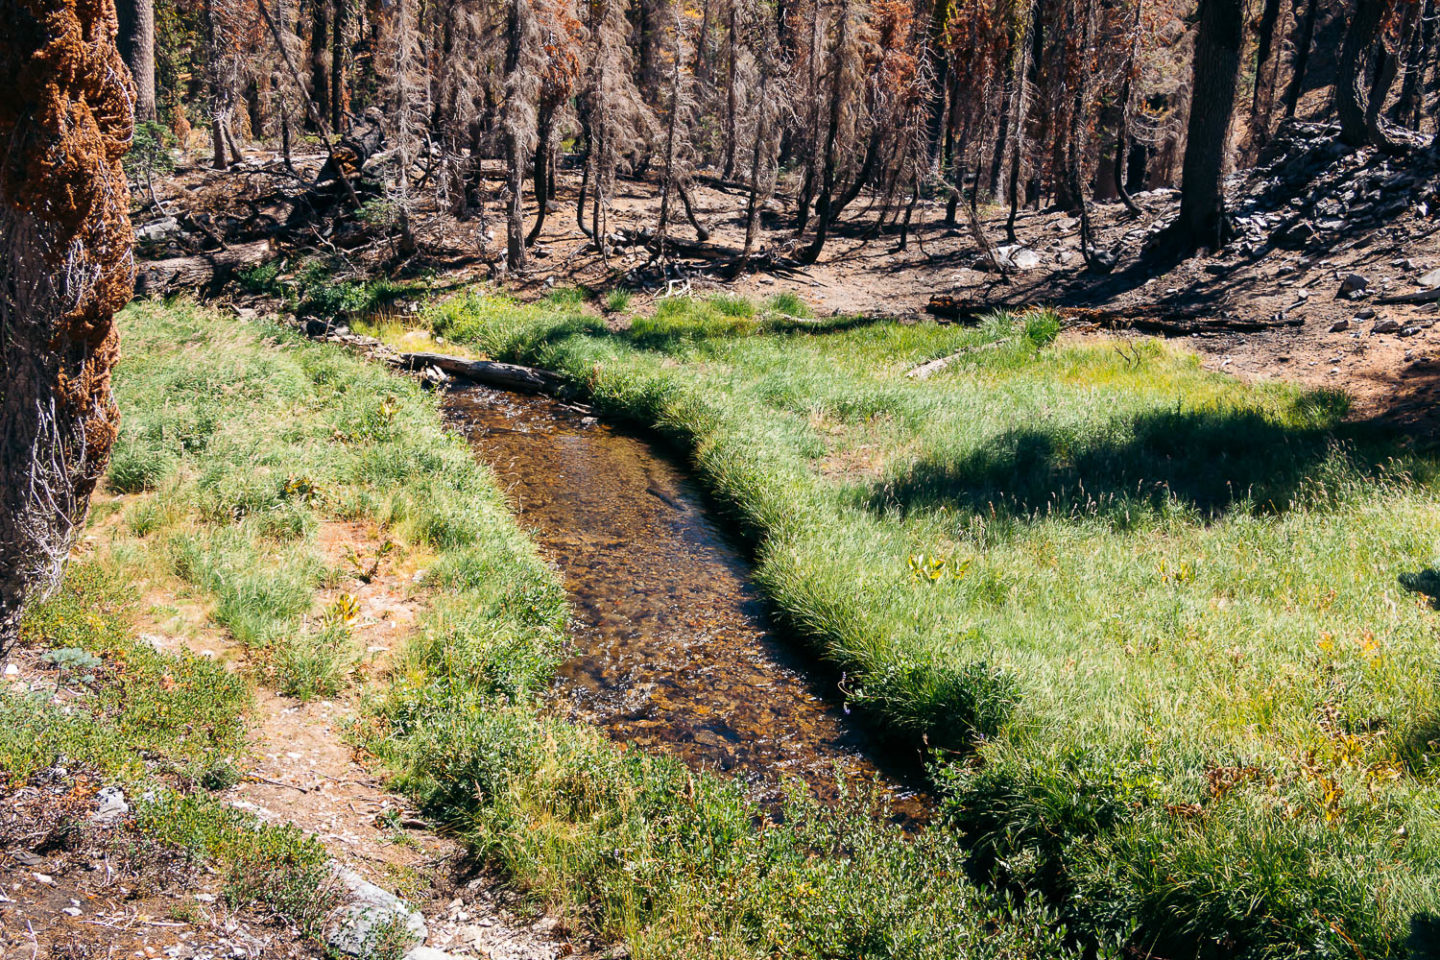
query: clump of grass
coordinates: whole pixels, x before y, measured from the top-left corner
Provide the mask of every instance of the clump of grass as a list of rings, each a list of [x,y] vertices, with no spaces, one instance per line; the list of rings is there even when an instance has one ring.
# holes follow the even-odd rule
[[[766,300],[766,306],[772,311],[794,317],[809,318],[812,314],[809,307],[797,292],[790,291],[784,291],[769,296]]]
[[[632,291],[622,287],[617,287],[610,290],[605,296],[605,305],[607,310],[612,313],[622,313],[627,310],[633,296]]]
[[[350,632],[342,622],[326,622],[312,629],[304,629],[279,649],[274,668],[276,683],[283,694],[304,701],[334,697],[343,690],[358,658]]]
[[[224,879],[226,898],[233,909],[261,903],[318,940],[326,917],[339,900],[339,892],[331,870],[328,855],[319,840],[292,826],[259,825],[253,817],[204,796],[163,792],[137,806],[138,827],[153,840],[186,851],[217,868]]]

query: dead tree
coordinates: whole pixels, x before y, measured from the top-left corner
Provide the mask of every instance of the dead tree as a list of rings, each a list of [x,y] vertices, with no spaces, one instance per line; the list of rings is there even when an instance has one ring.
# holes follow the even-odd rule
[[[1318,11],[1321,0],[1294,0],[1297,20],[1297,32],[1291,69],[1291,79],[1286,91],[1284,116],[1288,119],[1294,118],[1303,87],[1313,43]],[[1298,13],[1301,2],[1306,4],[1304,15]]]
[[[505,99],[502,115],[502,132],[507,170],[506,218],[507,230],[506,268],[510,270],[523,270],[526,265],[526,238],[523,208],[523,190],[526,161],[533,153],[537,125],[536,106],[541,80],[536,55],[539,39],[531,0],[508,0],[505,32]]]
[[[1395,74],[1393,66],[1380,65],[1376,83],[1366,92],[1368,68],[1377,47],[1384,47],[1380,36],[1393,0],[1357,0],[1338,59],[1335,104],[1340,124],[1342,141],[1352,146],[1372,145],[1386,153],[1402,153],[1414,144],[1381,115],[1381,107]]]
[[[128,188],[119,162],[131,140],[134,93],[115,43],[114,7],[104,0],[0,0],[0,89],[0,245],[0,529],[0,649],[14,641],[25,604],[53,590],[117,434],[118,412],[111,395],[110,372],[119,352],[113,316],[130,298],[133,276]]]
[[[119,25],[119,48],[123,58],[133,77],[136,92],[135,115],[137,121],[157,121],[155,75],[155,23],[154,0],[121,0],[116,6]]]
[[[1181,205],[1177,219],[1158,239],[1152,250],[1156,254],[1179,255],[1203,248],[1220,248],[1229,237],[1230,228],[1224,206],[1223,177],[1227,141],[1234,102],[1243,35],[1243,0],[1201,0],[1199,11],[1200,20],[1194,56],[1194,81],[1183,167]]]

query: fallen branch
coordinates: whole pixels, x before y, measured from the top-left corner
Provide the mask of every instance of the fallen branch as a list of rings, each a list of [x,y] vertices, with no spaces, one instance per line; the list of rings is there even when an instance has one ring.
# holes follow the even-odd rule
[[[1380,297],[1375,301],[1379,304],[1422,304],[1431,302],[1440,301],[1440,287],[1407,294],[1401,294]]]
[[[551,372],[523,366],[484,360],[474,360],[434,353],[401,353],[399,359],[402,368],[421,369],[436,367],[448,374],[483,384],[521,392],[558,396],[567,390],[568,384],[565,379]]]
[[[1302,326],[1303,319],[1283,316],[1277,319],[1251,319],[1231,317],[1207,317],[1177,312],[1160,315],[1151,311],[1155,308],[1140,308],[1128,311],[1104,308],[1058,307],[1055,311],[1065,319],[1074,323],[1092,324],[1106,329],[1129,330],[1166,336],[1185,336],[1198,333],[1254,332]],[[926,312],[941,319],[965,323],[976,323],[985,315],[1010,310],[1021,310],[1026,308],[986,302],[975,303],[946,295],[936,295],[927,303]]]
[[[998,348],[1014,341],[1014,337],[1008,337],[1000,340],[965,348],[952,354],[929,361],[914,368],[906,373],[907,377],[919,380],[924,380],[970,354]]]

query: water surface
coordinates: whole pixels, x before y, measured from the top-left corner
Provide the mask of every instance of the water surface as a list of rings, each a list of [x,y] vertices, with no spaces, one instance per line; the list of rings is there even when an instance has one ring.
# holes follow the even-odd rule
[[[895,776],[884,776],[880,768],[914,768],[914,757],[885,757],[879,744],[845,713],[834,678],[817,679],[775,633],[742,555],[707,514],[703,495],[668,456],[638,433],[625,431],[552,399],[512,394],[477,386],[451,391],[444,402],[448,415],[498,476],[522,522],[561,571],[572,602],[571,654],[559,670],[554,692],[556,707],[570,716],[596,724],[615,738],[742,778],[760,800],[774,800],[784,778],[801,777],[821,798],[834,798],[837,782],[880,779],[899,815],[922,816],[927,802]]]

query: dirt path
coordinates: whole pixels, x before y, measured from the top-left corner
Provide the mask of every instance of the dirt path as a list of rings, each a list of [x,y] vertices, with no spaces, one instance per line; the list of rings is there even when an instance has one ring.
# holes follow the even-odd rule
[[[557,918],[537,913],[468,860],[459,842],[437,832],[400,796],[386,790],[349,741],[346,730],[360,718],[365,689],[383,683],[391,658],[401,649],[428,600],[415,583],[415,570],[428,559],[421,553],[398,551],[378,564],[367,580],[360,576],[382,552],[383,537],[371,525],[326,520],[317,534],[317,546],[327,567],[356,568],[357,574],[319,592],[315,607],[320,610],[345,595],[355,603],[351,632],[364,658],[358,669],[359,686],[334,699],[296,700],[260,686],[256,691],[242,780],[221,794],[224,801],[269,823],[291,824],[321,839],[334,861],[384,890],[393,892],[424,915],[428,950],[411,951],[416,960],[442,960],[443,956],[484,960],[544,960],[587,955]],[[205,610],[162,589],[147,596],[147,606],[170,614],[167,620],[142,622],[143,637],[158,648],[218,658],[231,670],[250,670],[245,651],[209,623]]]

